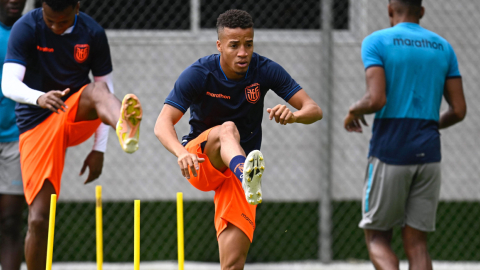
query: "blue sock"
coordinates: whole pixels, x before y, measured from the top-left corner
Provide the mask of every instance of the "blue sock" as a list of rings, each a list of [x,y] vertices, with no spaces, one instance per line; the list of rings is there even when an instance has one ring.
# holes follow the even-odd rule
[[[232,158],[229,165],[230,170],[233,172],[240,181],[241,183],[243,180],[243,173],[244,163],[246,159],[246,157],[242,155],[239,155]]]

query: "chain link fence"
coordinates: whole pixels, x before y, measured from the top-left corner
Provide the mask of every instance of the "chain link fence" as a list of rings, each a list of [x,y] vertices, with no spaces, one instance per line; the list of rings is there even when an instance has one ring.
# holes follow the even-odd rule
[[[141,230],[141,261],[176,260],[175,194],[182,190],[185,200],[185,259],[191,261],[217,262],[219,258],[213,222],[214,209],[212,192],[206,193],[196,190],[182,177],[174,156],[162,147],[153,133],[153,128],[164,101],[182,71],[199,58],[217,52],[215,24],[218,15],[231,7],[244,9],[252,15],[255,25],[255,51],[281,64],[324,110],[324,119],[317,124],[280,126],[264,115],[262,148],[267,164],[267,172],[264,177],[264,203],[257,208],[257,231],[246,262],[267,262],[317,260],[368,260],[362,232],[357,226],[360,220],[363,180],[367,163],[367,150],[371,133],[368,128],[361,134],[349,134],[343,128],[343,119],[350,104],[365,93],[364,71],[360,54],[362,39],[372,32],[389,26],[386,0],[307,0],[303,1],[271,0],[222,1],[218,0],[81,0],[81,10],[95,18],[107,31],[113,59],[115,93],[119,98],[132,91],[141,99],[144,110],[140,148],[134,155],[127,155],[119,149],[116,135],[111,131],[102,177],[95,183],[103,186],[104,212],[104,260],[111,262],[133,261],[133,199],[142,199]],[[463,78],[469,113],[464,122],[442,132],[443,169],[443,183],[437,219],[437,231],[428,237],[433,260],[480,261],[480,226],[476,219],[480,214],[480,184],[478,180],[480,159],[476,138],[480,131],[479,108],[480,94],[475,87],[480,84],[478,47],[480,38],[477,21],[480,6],[477,0],[425,0],[426,14],[422,22],[423,26],[438,33],[450,41],[457,54]],[[95,223],[94,184],[86,185],[78,174],[92,144],[92,140],[84,144],[68,150],[57,214],[54,261],[95,261]],[[188,113],[176,126],[179,137],[189,132]],[[285,103],[272,92],[267,95],[265,108]],[[394,250],[404,259],[398,229],[394,236]]]

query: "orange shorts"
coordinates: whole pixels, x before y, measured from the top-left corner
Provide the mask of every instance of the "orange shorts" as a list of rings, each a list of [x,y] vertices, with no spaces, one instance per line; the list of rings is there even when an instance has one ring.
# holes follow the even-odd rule
[[[19,144],[21,160],[21,167],[26,201],[30,205],[33,201],[41,189],[46,179],[50,181],[54,187],[57,194],[59,195],[60,191],[61,176],[63,171],[66,151],[67,147],[78,145],[92,136],[101,123],[100,119],[89,121],[74,122],[76,115],[81,94],[86,86],[84,86],[76,93],[69,97],[65,103],[68,107],[65,112],[53,113],[41,123],[34,128],[21,134]]]
[[[191,175],[189,181],[194,187],[202,191],[215,191],[214,201],[215,207],[215,218],[214,222],[217,233],[217,239],[222,231],[227,228],[228,222],[242,230],[252,242],[255,228],[256,206],[247,203],[241,183],[232,171],[228,169],[223,173],[219,171],[211,164],[207,155],[203,153],[202,146],[207,140],[211,129],[205,131],[196,138],[189,142],[185,147],[188,152],[196,154],[201,158],[205,158],[204,162],[199,164],[199,170],[196,177]]]

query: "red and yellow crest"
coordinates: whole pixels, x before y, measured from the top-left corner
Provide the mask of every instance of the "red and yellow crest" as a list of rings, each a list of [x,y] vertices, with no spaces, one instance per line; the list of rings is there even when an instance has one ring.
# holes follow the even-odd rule
[[[75,46],[74,51],[74,56],[75,60],[79,63],[83,63],[88,58],[89,54],[90,46],[87,44],[79,44]]]
[[[260,85],[257,83],[255,83],[245,88],[245,92],[247,101],[253,104],[255,104],[260,98],[261,93],[260,92]]]

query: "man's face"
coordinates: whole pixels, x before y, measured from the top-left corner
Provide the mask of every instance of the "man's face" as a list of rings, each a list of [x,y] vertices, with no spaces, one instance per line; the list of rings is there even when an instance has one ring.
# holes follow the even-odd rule
[[[253,28],[241,29],[243,28],[225,28],[219,33],[219,40],[217,40],[217,48],[221,55],[221,62],[222,68],[227,77],[231,79],[240,79],[244,77],[248,69],[254,49],[253,42],[254,33]]]
[[[43,9],[43,14],[44,20],[48,28],[52,30],[54,34],[60,35],[64,33],[69,27],[73,26],[75,19],[75,14],[77,14],[79,9],[79,3],[75,6],[68,6],[65,10],[61,11],[53,11],[44,1],[42,5]]]
[[[26,0],[0,0],[1,16],[5,21],[11,20],[15,21],[21,17],[23,10],[25,6]]]

